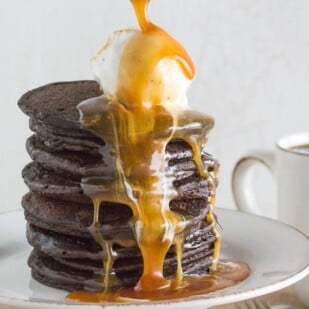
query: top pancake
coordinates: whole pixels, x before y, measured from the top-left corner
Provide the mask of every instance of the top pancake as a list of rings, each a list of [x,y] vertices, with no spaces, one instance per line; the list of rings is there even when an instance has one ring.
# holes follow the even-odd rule
[[[34,89],[24,94],[19,100],[18,104],[22,111],[31,118],[43,121],[45,125],[54,127],[65,130],[82,130],[85,134],[85,131],[81,129],[81,125],[79,121],[79,114],[76,108],[77,105],[84,100],[102,95],[102,92],[97,82],[90,80],[85,80],[83,81],[63,82],[53,83]]]

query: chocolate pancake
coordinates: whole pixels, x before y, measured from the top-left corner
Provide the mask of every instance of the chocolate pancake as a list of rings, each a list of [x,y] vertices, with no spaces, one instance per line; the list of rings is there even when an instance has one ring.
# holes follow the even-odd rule
[[[27,150],[32,160],[23,170],[23,179],[31,191],[23,197],[22,203],[28,223],[27,232],[28,241],[34,249],[29,259],[33,277],[44,284],[68,290],[81,289],[102,289],[102,260],[105,254],[88,231],[93,221],[93,206],[90,198],[84,195],[80,185],[84,177],[93,176],[99,166],[104,176],[112,177],[114,172],[113,167],[105,162],[108,150],[103,141],[81,126],[76,105],[82,101],[102,94],[97,83],[93,81],[72,82],[51,84],[33,90],[25,94],[19,101],[19,106],[30,118],[30,129],[36,133],[27,140]],[[184,252],[182,261],[184,272],[196,274],[207,272],[212,261],[213,247],[215,237],[212,224],[207,223],[205,218],[210,210],[209,201],[210,194],[209,185],[210,179],[202,178],[197,171],[190,147],[182,140],[172,140],[167,147],[167,168],[166,173],[172,175],[177,195],[170,203],[170,209],[183,215],[188,222],[185,231]],[[115,251],[118,257],[113,265],[119,286],[134,286],[143,269],[143,262],[132,231],[130,220],[132,216],[132,210],[126,205],[106,202],[100,209],[99,216],[103,234],[107,236],[112,235],[116,240]],[[176,269],[175,249],[171,247],[166,257],[164,268],[164,276],[174,276]],[[202,152],[202,161],[212,180],[216,181],[214,171],[219,167],[217,162],[211,155]],[[131,247],[125,246],[128,240]]]
[[[74,236],[75,235],[87,237],[91,237],[88,228],[91,224],[93,219],[93,210],[92,205],[69,202],[59,200],[45,197],[32,193],[28,193],[23,197],[22,204],[25,211],[25,216],[28,222],[38,226],[49,230]],[[120,204],[106,202],[100,209],[100,222],[103,226],[103,231],[108,235],[113,235],[117,234],[121,237],[125,237],[135,239],[128,220],[132,217],[132,211],[128,206]],[[198,228],[209,210],[209,206],[206,199],[176,199],[171,202],[171,210],[181,213],[188,218],[187,230],[193,231]]]
[[[95,241],[92,237],[86,237],[86,233],[83,237],[74,235],[62,234],[42,228],[34,224],[27,223],[27,238],[29,242],[34,248],[34,249],[52,257],[56,259],[72,259],[70,260],[87,259],[101,262],[104,255],[102,249]],[[214,237],[211,233],[212,226],[204,221],[195,231],[187,233],[184,245],[184,251],[188,257],[189,256],[194,255],[193,249],[202,248],[210,248],[213,241]],[[124,247],[115,245],[114,249],[118,256],[123,259],[136,257],[140,257],[140,251],[136,246],[124,248]],[[84,268],[81,264],[79,267]]]
[[[78,132],[83,136],[92,136],[92,134],[82,129],[79,120],[79,114],[76,108],[77,104],[84,100],[102,95],[99,85],[94,81],[89,80],[87,81],[61,82],[50,84],[37,88],[28,92],[21,97],[18,104],[22,111],[31,118],[42,121],[46,125],[65,130]]]
[[[92,280],[91,289],[98,290],[102,289],[100,279],[94,280],[97,274],[103,274],[102,261],[104,253],[94,240],[90,239],[51,232],[33,225],[28,225],[27,230],[27,235],[29,243],[35,248],[29,259],[29,264],[32,268],[32,272],[33,276],[46,284],[57,287],[61,284],[63,288],[70,290],[90,288],[88,280]],[[204,221],[201,228],[190,234],[185,238],[184,249],[182,260],[183,271],[187,274],[205,274],[212,260],[213,249],[212,248],[215,237],[212,233],[212,227]],[[115,245],[113,250],[117,256],[117,260],[114,264],[114,270],[121,286],[134,286],[142,272],[143,266],[142,258],[138,247],[131,247],[127,248]],[[164,272],[165,276],[169,277],[174,275],[176,271],[176,258],[173,246],[165,257]]]
[[[88,163],[90,158],[95,165],[100,164],[101,160],[99,153],[97,153],[97,157],[93,156],[81,155],[76,160],[76,152],[53,151],[45,146],[35,137],[31,137],[28,141],[28,150],[31,155],[36,161],[29,164],[24,168],[22,174],[25,181],[31,191],[46,196],[56,197],[62,200],[67,200],[82,203],[90,203],[90,199],[82,193],[80,185],[81,179],[81,175]],[[185,143],[175,140],[170,143],[167,148],[168,154],[168,164],[173,171],[174,179],[175,177],[174,185],[179,192],[180,196],[186,195],[186,198],[193,198],[204,197],[207,195],[208,185],[208,181],[198,176],[197,171],[192,158],[192,154]],[[208,153],[203,153],[203,162],[210,172],[219,165]],[[80,160],[84,158],[84,162]]]
[[[92,168],[96,168],[101,165],[104,161],[102,161],[102,157],[98,152],[94,155],[90,155],[86,153],[80,152],[69,151],[61,152],[55,151],[51,148],[46,147],[36,136],[31,136],[26,143],[26,147],[29,154],[32,159],[36,162],[47,166],[51,169],[55,171],[78,175],[79,176],[89,176],[89,172]]]
[[[63,289],[70,291],[87,289],[88,290],[99,291],[103,289],[102,278],[103,269],[99,266],[86,269],[80,269],[78,262],[76,264],[71,262],[63,263],[62,261],[56,260],[38,251],[33,250],[29,258],[28,263],[32,270],[32,276],[37,280],[42,283],[52,287]],[[195,255],[185,263],[183,265],[184,273],[198,275],[206,274],[212,262],[212,251],[208,251],[207,254],[203,249],[199,252],[195,252]],[[137,260],[140,261],[136,265],[135,269],[131,269],[121,268],[121,262],[115,263],[114,270],[119,281],[119,285],[123,287],[134,287],[142,273],[143,260]],[[165,277],[172,277],[175,275],[177,265],[175,255],[167,259],[166,259],[163,271]],[[85,261],[81,260],[79,265],[86,265]],[[134,259],[130,265],[134,265]],[[124,265],[128,265],[128,260]]]
[[[86,203],[90,204],[91,202],[90,198],[83,194],[83,192],[80,186],[81,178],[78,176],[72,174],[61,172],[56,172],[46,168],[46,167],[39,163],[31,162],[23,168],[22,175],[24,180],[26,184],[29,188],[31,192],[53,198],[57,197],[59,199],[79,203]]]
[[[30,127],[32,131],[34,131],[39,139],[46,147],[51,148],[56,151],[78,151],[90,153],[97,152],[99,151],[100,147],[104,146],[104,142],[100,139],[94,136],[85,138],[80,136],[74,136],[74,132],[66,131],[61,132],[61,134],[56,134],[51,130],[45,126],[40,124],[43,122],[32,119],[30,121]]]

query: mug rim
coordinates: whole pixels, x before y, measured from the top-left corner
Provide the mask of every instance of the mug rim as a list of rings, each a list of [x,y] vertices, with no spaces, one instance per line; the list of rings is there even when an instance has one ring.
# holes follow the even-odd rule
[[[295,150],[291,148],[303,145],[309,145],[309,131],[306,132],[300,132],[287,135],[286,135],[282,137],[276,142],[276,146],[278,149],[283,151],[289,153],[302,156],[309,157],[309,153],[305,153]]]

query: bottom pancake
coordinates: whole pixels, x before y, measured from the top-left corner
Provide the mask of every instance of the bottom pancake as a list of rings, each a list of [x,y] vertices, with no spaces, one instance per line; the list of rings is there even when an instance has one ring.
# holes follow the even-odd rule
[[[50,286],[71,291],[79,289],[94,290],[102,290],[103,279],[104,272],[103,265],[104,253],[100,247],[91,239],[71,236],[53,232],[28,224],[27,231],[28,241],[34,248],[29,259],[29,266],[31,267],[33,277],[42,283]],[[182,266],[185,274],[206,274],[212,262],[213,249],[213,245],[215,238],[211,231],[210,226],[207,226],[187,236],[184,245],[182,260]],[[114,244],[113,249],[117,257],[113,265],[113,269],[115,274],[115,280],[113,280],[113,287],[133,287],[136,283],[141,275],[143,270],[143,261],[138,247],[133,247],[125,248]],[[177,267],[176,257],[173,246],[171,247],[165,258],[164,269],[164,277],[172,277],[175,275]]]
[[[68,291],[81,290],[100,291],[104,289],[102,271],[103,273],[103,268],[95,272],[94,271],[78,269],[78,262],[72,267],[71,267],[45,255],[39,251],[33,250],[28,260],[28,263],[31,268],[32,277],[41,283],[56,288],[63,289]],[[200,275],[207,274],[210,266],[212,263],[212,251],[207,255],[201,254],[196,256],[193,261],[182,265],[185,275]],[[140,271],[130,271],[123,273],[118,273],[119,269],[115,266],[116,279],[117,277],[116,283],[111,288],[128,287],[134,287],[136,284],[142,273],[142,260],[140,260]],[[176,273],[176,259],[165,262],[164,269],[164,276],[167,278],[172,278]]]

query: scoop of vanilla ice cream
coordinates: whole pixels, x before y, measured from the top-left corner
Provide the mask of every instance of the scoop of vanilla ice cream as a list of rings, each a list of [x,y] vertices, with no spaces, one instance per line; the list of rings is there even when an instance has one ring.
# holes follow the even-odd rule
[[[105,96],[113,97],[117,91],[118,81],[118,75],[121,57],[123,51],[126,45],[130,40],[138,31],[137,29],[126,29],[117,31],[111,34],[104,44],[100,49],[92,58],[92,70],[95,79],[99,84],[104,91]]]
[[[116,94],[119,81],[119,68],[122,54],[126,46],[131,39],[141,31],[137,29],[132,28],[113,32],[100,50],[95,55],[92,59],[92,69],[95,79],[104,91],[104,95],[113,99]],[[187,98],[187,91],[191,81],[185,75],[178,61],[172,58],[163,58],[157,65],[154,70],[148,78],[149,82],[146,87],[148,93],[152,93],[158,89],[161,91],[160,96],[162,100],[160,103],[168,110],[173,112],[184,109],[188,107]],[[151,105],[151,99],[146,97],[149,102],[144,102],[146,106],[147,104]],[[158,88],[158,84],[162,85]]]
[[[160,88],[161,90],[162,105],[170,112],[174,112],[179,109],[181,110],[188,108],[187,91],[191,83],[191,81],[185,75],[183,71],[180,66],[179,61],[172,58],[165,58],[159,62],[157,66],[153,75],[155,80],[157,81],[164,86]],[[149,84],[149,88],[157,86],[154,84]]]

